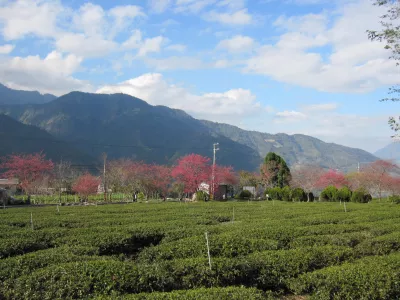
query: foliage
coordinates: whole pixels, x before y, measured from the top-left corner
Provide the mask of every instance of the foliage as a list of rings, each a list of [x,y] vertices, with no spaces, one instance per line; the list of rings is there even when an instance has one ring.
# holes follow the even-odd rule
[[[375,0],[375,5],[387,7],[387,13],[380,17],[382,18],[381,24],[384,30],[380,31],[369,30],[367,31],[369,39],[373,41],[383,41],[386,43],[385,48],[392,52],[391,60],[392,59],[399,61],[400,59],[400,28],[398,25],[398,20],[400,16],[400,9],[397,1],[389,0]],[[389,89],[389,95],[398,94],[395,96],[383,99],[383,101],[399,101],[398,93],[400,93],[400,89],[397,85]],[[390,127],[396,132],[400,130],[400,117],[389,117],[389,123]],[[397,64],[399,65],[398,61]]]
[[[333,202],[338,201],[338,189],[334,186],[328,186],[322,191],[320,197],[322,201]]]
[[[146,198],[145,194],[143,192],[139,192],[137,195],[137,199],[140,201],[144,201]]]
[[[317,166],[309,165],[310,166],[304,165],[292,171],[292,175],[291,186],[298,188],[302,188],[306,193],[308,203],[309,202],[315,200],[309,197],[313,191],[315,191],[319,186],[319,179],[324,172],[323,169]]]
[[[362,203],[367,203],[372,200],[371,194],[370,196],[364,189],[361,188],[356,190],[352,193],[351,202]]]
[[[280,156],[273,152],[269,152],[266,156],[263,163],[260,168],[261,180],[265,186],[279,187],[282,188],[285,186],[288,186],[291,179],[291,175],[290,170],[287,165],[284,159]]]
[[[213,299],[250,299],[254,296],[271,297],[274,292],[279,299],[299,295],[310,295],[318,299],[349,299],[354,296],[358,299],[395,299],[399,290],[398,281],[400,238],[399,212],[391,203],[347,204],[347,213],[336,203],[293,203],[274,202],[177,203],[109,205],[79,207],[60,207],[59,213],[54,206],[0,210],[0,298],[5,299],[61,299],[81,298],[100,299],[134,299],[142,297],[153,299],[184,298]],[[209,269],[205,232],[207,232],[212,265]],[[33,215],[34,230],[31,229],[30,218],[31,211]],[[267,295],[260,291],[268,291]]]
[[[210,171],[211,167],[209,165],[210,159],[196,154],[191,154],[183,157],[178,160],[177,165],[173,168],[172,172],[172,176],[179,182],[184,183],[184,192],[191,193],[196,192],[202,182],[207,182],[210,177]]]
[[[391,196],[389,197],[389,201],[393,203],[400,204],[400,196],[398,195],[394,195],[396,196]]]
[[[50,175],[50,174],[53,169],[54,165],[51,160],[46,160],[44,153],[35,153],[37,154],[15,155],[10,155],[1,159],[0,169],[4,169],[7,170],[2,176],[6,178],[18,178],[21,187],[25,192],[30,193],[37,191],[45,177]]]
[[[307,195],[306,195],[305,191],[301,188],[293,188],[291,194],[292,200],[296,202],[304,202],[308,201]]]
[[[253,194],[248,190],[243,190],[238,194],[237,198],[240,199],[249,199],[253,197]]]
[[[274,200],[282,200],[282,189],[279,187],[276,187],[272,188],[266,189],[266,195],[268,195],[268,197]]]
[[[204,202],[208,200],[208,194],[206,192],[202,191],[197,191],[196,194],[196,200],[199,201]]]
[[[94,194],[97,192],[99,184],[101,183],[101,180],[97,177],[94,176],[87,173],[77,178],[72,187],[73,191],[79,194],[83,201],[84,200],[88,200],[89,195]]]
[[[254,173],[247,171],[243,171],[243,170],[238,172],[239,182],[239,187],[242,188],[245,186],[252,186],[256,187],[259,184],[260,180],[260,175],[256,173]]]
[[[281,200],[286,201],[292,201],[292,191],[289,186],[286,186],[281,189]]]
[[[347,187],[342,187],[342,188],[338,190],[337,197],[337,199],[341,202],[350,202],[352,195],[352,191]]]
[[[333,186],[337,188],[340,188],[348,185],[345,175],[337,171],[333,170],[329,170],[320,176],[316,185],[320,188],[323,189],[330,186]]]

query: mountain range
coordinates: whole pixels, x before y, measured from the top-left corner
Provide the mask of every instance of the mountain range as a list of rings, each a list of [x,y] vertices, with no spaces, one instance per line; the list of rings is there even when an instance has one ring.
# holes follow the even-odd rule
[[[397,161],[399,164],[400,162],[400,143],[398,142],[394,142],[379,150],[374,153],[377,157],[384,159],[387,159]]]
[[[217,153],[217,162],[222,165],[231,165],[236,169],[257,170],[263,158],[268,152],[273,151],[283,156],[290,166],[301,164],[318,164],[325,168],[338,168],[346,172],[355,167],[359,161],[373,161],[378,158],[366,151],[324,142],[318,139],[304,135],[270,134],[244,130],[234,126],[195,119],[183,111],[161,106],[153,106],[140,99],[123,94],[113,94],[109,95],[74,92],[49,100],[49,96],[38,94],[45,98],[30,100],[29,96],[36,92],[26,92],[27,98],[17,96],[25,93],[6,88],[6,97],[2,94],[4,89],[0,89],[0,113],[8,116],[1,119],[4,124],[3,130],[7,131],[7,122],[11,123],[9,132],[15,133],[11,128],[19,121],[21,140],[13,141],[1,154],[21,151],[21,145],[26,142],[25,136],[37,141],[37,145],[24,151],[36,151],[37,147],[56,160],[58,156],[51,154],[50,143],[54,149],[56,143],[47,140],[55,140],[65,144],[64,150],[69,153],[72,160],[79,161],[99,160],[102,153],[106,152],[111,160],[124,157],[162,164],[172,164],[182,155],[194,153],[212,157],[212,144],[218,141],[220,149]],[[1,99],[19,99],[20,103],[5,101]],[[47,134],[44,140],[43,134]]]
[[[11,89],[0,83],[0,104],[18,105],[19,104],[41,104],[49,102],[57,98],[56,96],[49,94],[41,94],[36,91],[29,91],[17,90]]]

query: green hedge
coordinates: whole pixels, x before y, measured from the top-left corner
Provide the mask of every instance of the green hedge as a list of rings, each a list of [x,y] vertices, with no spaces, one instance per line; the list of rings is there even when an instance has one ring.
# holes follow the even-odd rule
[[[254,288],[234,287],[227,287],[225,288],[202,288],[193,290],[177,291],[166,293],[155,292],[153,293],[144,293],[128,295],[124,295],[123,299],[132,300],[165,300],[169,299],[184,300],[190,300],[194,299],[199,300],[241,300],[245,299],[252,300],[271,300],[276,299],[270,293],[266,293],[262,291],[258,290]],[[115,297],[109,296],[101,296],[95,299],[98,300],[102,300],[115,299]]]
[[[400,254],[396,253],[388,256],[378,257],[367,257],[353,263],[344,263],[343,265],[330,267],[310,273],[304,274],[298,278],[291,281],[290,287],[297,295],[312,294],[312,299],[335,299],[339,300],[352,299],[385,299],[390,300],[395,299],[399,299],[400,295]]]

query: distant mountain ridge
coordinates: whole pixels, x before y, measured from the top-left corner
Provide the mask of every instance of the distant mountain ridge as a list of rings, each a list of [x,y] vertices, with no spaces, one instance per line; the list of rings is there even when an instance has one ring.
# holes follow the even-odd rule
[[[34,126],[23,124],[5,115],[0,114],[0,157],[12,154],[26,154],[38,152],[44,152],[48,158],[54,161],[66,160],[75,162],[76,163],[91,163],[95,161],[92,157],[77,150],[73,147],[55,138],[45,131]]]
[[[263,158],[268,152],[273,151],[283,156],[291,167],[301,164],[318,164],[325,168],[335,168],[345,171],[355,170],[358,162],[375,161],[376,157],[366,151],[324,142],[318,139],[304,135],[271,134],[244,130],[234,126],[195,119],[182,110],[172,109],[165,106],[153,106],[140,99],[123,94],[94,94],[78,92],[72,92],[48,102],[39,104],[32,103],[16,105],[12,104],[0,104],[0,112],[24,124],[37,126],[58,140],[68,142],[74,149],[91,157],[99,158],[104,151],[112,159],[127,157],[145,161],[150,163],[171,164],[182,155],[194,153],[212,157],[212,144],[219,141],[220,149],[217,154],[218,164],[231,165],[236,169],[257,170]],[[0,88],[0,99],[2,93]]]
[[[258,152],[261,157],[265,156],[265,153],[271,152],[275,152],[284,157],[288,164],[292,166],[303,164],[309,165],[316,164],[324,168],[338,169],[344,172],[355,171],[358,163],[359,162],[371,162],[377,160],[377,157],[361,149],[347,147],[332,143],[326,143],[316,138],[300,134],[290,135],[281,133],[279,134],[271,134],[254,131],[247,131],[231,125],[212,122],[203,120],[203,124],[210,128],[212,131],[225,136],[239,143],[247,145]]]
[[[170,164],[183,155],[191,153],[198,153],[212,158],[212,144],[217,141],[222,145],[218,155],[219,164],[231,165],[238,169],[256,169],[260,162],[260,158],[256,151],[247,146],[235,142],[225,137],[211,132],[200,122],[182,111],[168,108],[164,106],[152,106],[142,100],[123,94],[117,94],[109,95],[72,92],[48,103],[37,105],[0,105],[0,112],[4,113],[25,124],[38,126],[57,138],[74,144],[76,148],[94,157],[100,157],[101,153],[106,152],[110,159],[126,157],[145,161],[151,163]]]
[[[375,152],[374,154],[380,158],[394,160],[400,163],[400,142],[394,142]]]
[[[57,98],[56,96],[49,94],[41,94],[36,91],[29,91],[17,90],[11,89],[0,83],[0,104],[16,105],[25,104],[41,104],[49,102]]]

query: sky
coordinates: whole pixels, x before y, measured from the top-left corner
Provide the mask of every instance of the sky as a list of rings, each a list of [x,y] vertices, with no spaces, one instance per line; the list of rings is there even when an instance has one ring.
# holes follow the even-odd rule
[[[244,129],[271,133],[306,134],[326,141],[364,149],[373,152],[389,144],[393,133],[387,125],[387,117],[399,114],[399,103],[378,101],[386,96],[389,87],[400,82],[399,69],[382,43],[368,41],[366,29],[380,29],[379,18],[385,11],[368,0],[115,0],[78,1],[74,0],[0,0],[0,82],[14,89],[34,90],[59,96],[75,90],[96,93],[125,93],[142,99],[153,105],[164,105],[183,110],[197,118],[235,125]]]

